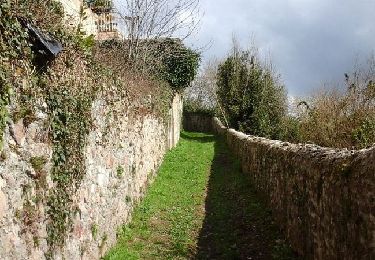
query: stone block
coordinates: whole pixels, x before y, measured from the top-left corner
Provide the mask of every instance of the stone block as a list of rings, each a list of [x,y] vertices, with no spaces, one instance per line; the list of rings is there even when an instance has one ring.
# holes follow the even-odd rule
[[[0,189],[0,222],[7,213],[8,211],[8,204],[7,197]]]
[[[17,144],[21,146],[24,144],[26,136],[26,131],[23,123],[23,119],[20,119],[19,121],[14,124],[11,125],[10,130],[11,135],[14,140]]]

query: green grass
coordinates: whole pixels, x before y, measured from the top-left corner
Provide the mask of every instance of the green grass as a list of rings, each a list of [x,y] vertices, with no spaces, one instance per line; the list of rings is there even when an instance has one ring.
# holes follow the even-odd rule
[[[145,198],[135,210],[132,221],[122,229],[117,246],[109,252],[105,259],[185,259],[190,257],[195,250],[197,237],[204,218],[202,213],[205,197],[205,189],[210,171],[210,167],[214,156],[214,137],[209,135],[188,133],[188,137],[199,139],[197,140],[183,138],[177,147],[166,155],[155,182],[150,187]]]
[[[124,226],[120,231],[117,245],[111,249],[104,259],[131,259],[248,259],[249,255],[253,259],[293,259],[293,255],[281,236],[279,231],[272,221],[270,212],[261,202],[251,186],[249,176],[241,172],[238,163],[230,154],[225,144],[211,135],[184,132],[178,146],[167,154],[155,181],[150,187],[145,197],[135,210],[130,224]]]

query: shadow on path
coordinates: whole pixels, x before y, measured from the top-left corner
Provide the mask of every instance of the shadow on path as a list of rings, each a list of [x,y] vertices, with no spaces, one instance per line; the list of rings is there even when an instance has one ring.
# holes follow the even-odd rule
[[[255,191],[251,186],[251,182],[249,176],[241,172],[239,164],[229,153],[228,149],[222,140],[218,139],[215,145],[215,157],[211,169],[211,173],[207,189],[207,194],[205,206],[205,219],[201,230],[199,236],[197,253],[194,259],[296,259],[289,247],[286,245],[280,232],[273,222],[270,211],[265,208],[263,203],[259,200]]]
[[[188,140],[197,141],[201,143],[207,143],[214,142],[216,139],[217,138],[213,135],[198,136],[194,136],[187,134],[183,132],[181,132],[180,136],[185,139]]]

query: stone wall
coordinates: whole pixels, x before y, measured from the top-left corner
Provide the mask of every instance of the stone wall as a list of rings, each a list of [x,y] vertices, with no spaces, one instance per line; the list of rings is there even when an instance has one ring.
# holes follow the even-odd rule
[[[240,159],[243,171],[252,177],[253,184],[260,193],[267,199],[276,221],[284,231],[293,248],[305,259],[375,259],[375,148],[357,151],[341,150],[321,147],[310,144],[294,144],[246,135],[231,129],[226,129],[216,117],[212,123],[215,132],[224,137],[228,145],[235,155]]]
[[[205,133],[212,132],[213,127],[212,124],[212,117],[208,115],[191,113],[184,113],[183,122],[183,126],[184,130],[188,131],[207,132]]]
[[[86,161],[87,173],[76,194],[73,199],[77,210],[73,219],[73,228],[67,238],[65,247],[54,254],[54,259],[99,259],[116,240],[117,228],[130,220],[133,208],[143,195],[149,183],[154,177],[166,151],[176,145],[179,139],[182,110],[182,98],[177,94],[172,102],[167,121],[150,114],[140,115],[134,111],[140,104],[128,104],[123,113],[112,114],[114,107],[99,99],[92,105],[93,128],[88,137],[86,148]],[[50,177],[52,146],[47,140],[48,131],[46,122],[48,118],[43,109],[46,105],[40,104],[35,121],[26,126],[22,120],[15,123],[9,122],[4,134],[4,148],[0,156],[0,259],[43,259],[48,249],[46,226],[48,222],[46,215],[46,202],[43,195],[49,191],[40,187],[39,179],[45,180],[45,186],[52,190],[53,184]],[[119,107],[125,108],[122,102]],[[46,159],[38,164],[41,158]],[[39,178],[41,174],[46,178]]]

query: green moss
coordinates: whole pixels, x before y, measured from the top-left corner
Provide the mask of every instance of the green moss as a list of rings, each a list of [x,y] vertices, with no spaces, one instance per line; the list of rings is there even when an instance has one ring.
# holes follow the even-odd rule
[[[33,236],[33,240],[34,244],[35,247],[39,247],[40,245],[40,241],[38,237],[37,236]]]
[[[97,238],[98,232],[98,226],[95,222],[91,227],[91,233],[94,240],[98,239]]]
[[[119,165],[116,170],[117,177],[120,178],[123,176],[124,172],[124,168],[120,165]]]
[[[39,156],[35,157],[31,157],[29,161],[33,168],[37,173],[42,171],[44,167],[47,162],[47,159],[44,157]]]
[[[1,151],[0,154],[0,162],[4,162],[8,157],[5,151]],[[0,146],[1,148],[1,144]]]

